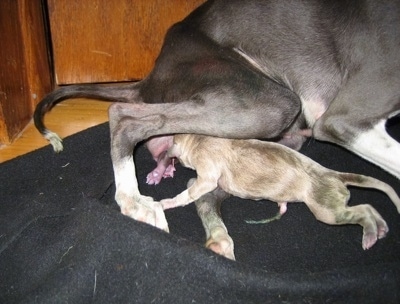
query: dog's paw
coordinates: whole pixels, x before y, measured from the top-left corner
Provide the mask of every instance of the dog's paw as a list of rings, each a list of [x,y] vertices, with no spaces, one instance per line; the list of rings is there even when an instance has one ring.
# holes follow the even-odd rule
[[[121,213],[136,220],[149,224],[167,232],[169,232],[169,228],[162,206],[160,202],[156,202],[150,197],[145,196],[141,196],[135,200],[135,203],[125,204],[121,207]]]

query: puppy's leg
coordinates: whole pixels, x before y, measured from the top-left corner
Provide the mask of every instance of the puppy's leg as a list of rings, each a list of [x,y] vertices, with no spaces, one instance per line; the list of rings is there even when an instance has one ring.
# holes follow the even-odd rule
[[[311,198],[305,202],[319,221],[332,225],[360,224],[363,228],[363,233],[362,246],[364,250],[371,248],[376,242],[378,238],[383,238],[389,230],[387,224],[381,216],[372,206],[367,204],[352,206],[346,206],[349,198],[349,191],[346,189],[335,189],[335,192],[324,191],[314,195],[316,199]]]
[[[362,246],[364,250],[371,248],[376,242],[378,238],[382,238],[386,235],[389,230],[387,224],[381,216],[372,206],[367,204],[348,207],[342,212],[336,214],[336,224],[340,225],[349,224],[358,224],[363,226],[363,233]]]
[[[210,192],[215,190],[217,187],[217,180],[209,178],[203,178],[202,176],[198,176],[198,178],[193,180],[190,187],[175,197],[171,199],[164,199],[160,201],[161,204],[164,210],[172,208],[186,205],[198,199],[202,196]]]
[[[234,248],[234,244],[232,239],[229,235],[220,213],[220,208],[222,201],[229,197],[229,194],[219,188],[218,188],[213,191],[202,196],[197,200],[195,202],[198,214],[202,222],[206,235],[206,240],[205,246],[216,253],[235,261]],[[194,183],[195,179],[191,179],[188,183],[188,188]]]

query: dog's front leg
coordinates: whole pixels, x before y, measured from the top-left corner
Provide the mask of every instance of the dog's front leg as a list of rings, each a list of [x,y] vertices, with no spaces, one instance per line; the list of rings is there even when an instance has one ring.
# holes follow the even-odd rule
[[[115,199],[120,207],[123,214],[137,220],[150,224],[168,232],[168,224],[166,220],[164,212],[160,203],[155,201],[150,197],[141,195],[139,191],[136,175],[135,165],[133,158],[133,149],[140,140],[145,138],[145,135],[141,134],[140,123],[140,119],[136,120],[124,113],[124,109],[118,106],[118,104],[114,104],[109,109],[111,141],[111,154],[113,165],[116,187]],[[129,133],[134,131],[139,135],[136,140],[129,136]]]
[[[121,213],[134,219],[140,221],[153,225],[167,232],[169,231],[164,212],[160,203],[155,201],[150,197],[141,195],[138,189],[138,186],[134,172],[135,172],[135,168],[132,155],[131,156],[114,163],[114,171],[116,186],[116,191],[115,198],[121,209]]]

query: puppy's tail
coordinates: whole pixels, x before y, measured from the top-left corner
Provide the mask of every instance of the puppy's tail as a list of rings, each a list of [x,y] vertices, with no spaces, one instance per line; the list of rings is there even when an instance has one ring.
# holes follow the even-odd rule
[[[357,174],[347,173],[339,173],[341,180],[347,185],[355,186],[359,187],[376,189],[386,193],[395,205],[397,208],[399,214],[400,212],[400,199],[395,190],[391,186],[386,183],[372,177]]]
[[[51,144],[55,152],[61,152],[63,149],[62,139],[55,133],[47,129],[44,123],[44,115],[48,112],[58,103],[64,100],[72,98],[85,98],[113,102],[132,102],[137,95],[139,83],[117,85],[103,85],[99,84],[79,85],[74,85],[62,87],[48,94],[36,107],[34,114],[34,124],[37,129]]]

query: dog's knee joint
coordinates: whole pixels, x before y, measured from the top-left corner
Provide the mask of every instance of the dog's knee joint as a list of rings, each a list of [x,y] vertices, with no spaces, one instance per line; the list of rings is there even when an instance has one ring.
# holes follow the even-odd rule
[[[319,140],[333,142],[339,144],[344,144],[350,142],[354,137],[354,132],[351,131],[351,127],[341,119],[337,116],[333,116],[327,118],[318,120],[313,128],[313,137]]]
[[[109,119],[116,119],[119,115],[121,112],[121,105],[117,103],[114,103],[109,106],[108,111]]]

